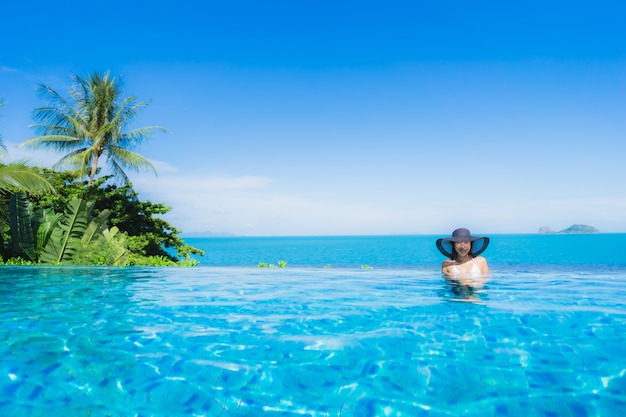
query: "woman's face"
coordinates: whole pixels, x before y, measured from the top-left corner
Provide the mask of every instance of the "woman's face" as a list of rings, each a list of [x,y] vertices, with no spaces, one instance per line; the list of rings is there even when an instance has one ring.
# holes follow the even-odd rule
[[[471,249],[471,242],[467,241],[468,242],[455,242],[454,245],[456,251],[459,256],[464,257],[468,255]]]

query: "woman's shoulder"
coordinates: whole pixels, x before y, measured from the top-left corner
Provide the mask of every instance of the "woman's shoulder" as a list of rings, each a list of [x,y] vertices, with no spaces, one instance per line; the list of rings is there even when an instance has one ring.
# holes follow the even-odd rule
[[[475,262],[481,263],[485,263],[487,262],[485,258],[482,256],[476,256],[474,259]]]
[[[453,265],[454,265],[454,261],[449,259],[442,261],[442,267],[447,267]]]

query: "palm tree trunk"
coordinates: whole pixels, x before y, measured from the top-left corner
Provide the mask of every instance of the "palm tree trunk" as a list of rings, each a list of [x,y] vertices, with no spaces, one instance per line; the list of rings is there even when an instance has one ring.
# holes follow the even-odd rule
[[[88,182],[88,185],[91,185],[94,179],[97,172],[98,162],[99,158],[99,154],[96,153],[94,157]]]

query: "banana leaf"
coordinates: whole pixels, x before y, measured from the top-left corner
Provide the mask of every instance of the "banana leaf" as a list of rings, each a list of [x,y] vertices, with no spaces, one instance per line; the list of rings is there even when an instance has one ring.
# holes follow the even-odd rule
[[[98,216],[90,221],[81,239],[81,243],[83,247],[87,247],[90,243],[96,241],[101,237],[103,232],[107,229],[107,221],[110,216],[111,212],[108,210],[103,210]]]
[[[44,210],[40,218],[41,218],[39,225],[37,229],[36,240],[36,252],[38,255],[38,261],[45,262],[40,258],[44,247],[46,247],[50,241],[51,236],[53,232],[57,227],[62,216],[62,213],[57,213],[48,210]]]
[[[11,229],[12,251],[14,256],[23,256],[27,258],[31,261],[36,261],[37,257],[36,252],[36,240],[33,225],[33,215],[31,206],[25,193],[15,193],[10,196],[9,203],[10,231]]]
[[[70,202],[66,210],[60,219],[57,226],[53,229],[46,245],[44,246],[40,255],[40,261],[45,263],[58,264],[65,262],[70,262],[74,253],[81,248],[81,240],[87,228],[89,217],[93,204],[78,198],[73,198]]]
[[[109,229],[104,229],[100,238],[106,242],[115,242],[116,251],[109,259],[110,265],[125,265],[128,259],[128,251],[126,248],[125,240],[124,236],[115,225]]]

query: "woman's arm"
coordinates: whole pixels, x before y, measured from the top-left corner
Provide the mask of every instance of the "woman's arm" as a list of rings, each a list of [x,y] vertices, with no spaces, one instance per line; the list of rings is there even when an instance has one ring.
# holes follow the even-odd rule
[[[481,269],[481,273],[484,275],[488,275],[489,271],[488,264],[485,258],[481,256],[477,256],[479,257],[475,258],[475,262],[478,262],[479,268]]]
[[[451,274],[450,269],[454,264],[455,263],[451,260],[446,260],[442,262],[442,268],[441,266],[442,273],[446,275],[450,275]]]

